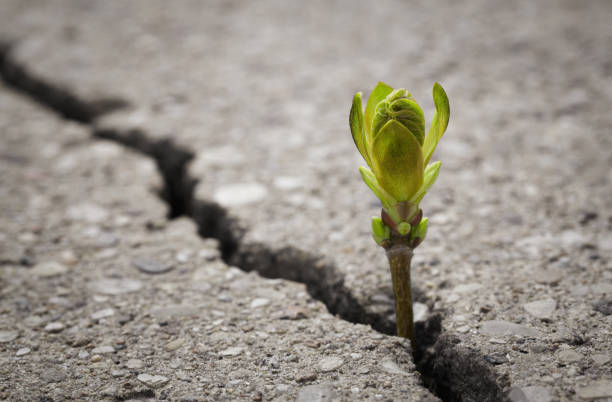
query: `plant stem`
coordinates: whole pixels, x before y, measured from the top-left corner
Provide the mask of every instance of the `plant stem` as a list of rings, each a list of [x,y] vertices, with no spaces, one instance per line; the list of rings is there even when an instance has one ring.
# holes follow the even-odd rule
[[[414,327],[412,298],[410,273],[411,261],[413,254],[413,249],[407,245],[399,242],[395,242],[385,249],[389,262],[394,292],[396,319],[397,335],[401,337],[409,338],[414,353],[415,348]]]

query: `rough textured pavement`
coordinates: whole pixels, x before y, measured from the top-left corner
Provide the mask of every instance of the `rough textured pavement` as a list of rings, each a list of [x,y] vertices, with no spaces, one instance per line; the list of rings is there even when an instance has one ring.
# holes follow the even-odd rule
[[[143,386],[134,396],[176,399],[181,391],[205,398],[286,398],[295,396],[309,384],[327,384],[342,399],[425,399],[418,378],[443,400],[490,400],[537,401],[612,398],[611,328],[612,276],[611,154],[612,56],[610,52],[612,7],[607,1],[492,2],[472,0],[452,3],[385,1],[373,8],[368,2],[345,1],[296,3],[278,2],[148,2],[113,3],[7,1],[0,4],[2,76],[7,84],[54,111],[69,128],[79,121],[84,135],[110,139],[154,159],[160,170],[159,184],[171,216],[186,215],[182,220],[165,222],[163,204],[152,194],[131,194],[132,189],[146,190],[152,173],[138,175],[123,153],[90,158],[73,164],[96,172],[121,167],[120,183],[91,180],[84,184],[50,185],[56,197],[78,197],[35,207],[70,214],[70,207],[104,199],[122,184],[121,201],[109,200],[102,223],[121,215],[121,206],[133,202],[145,212],[112,234],[79,228],[65,238],[83,241],[83,229],[93,237],[127,236],[145,239],[155,264],[169,264],[163,232],[178,233],[175,248],[219,248],[220,258],[211,262],[185,257],[194,272],[209,272],[196,280],[178,268],[153,276],[140,272],[133,261],[142,255],[133,243],[121,241],[107,263],[133,275],[169,299],[185,296],[187,304],[207,306],[190,316],[195,322],[169,323],[159,328],[176,330],[166,342],[190,333],[185,352],[205,341],[213,356],[243,345],[217,344],[211,333],[196,338],[190,326],[206,327],[218,321],[212,311],[224,312],[256,332],[283,324],[288,332],[254,344],[262,360],[283,339],[299,360],[275,370],[319,373],[318,360],[339,355],[324,349],[304,354],[287,339],[333,331],[355,335],[341,340],[343,372],[306,379],[274,375],[258,384],[259,372],[223,381],[237,366],[226,365],[227,373],[191,352],[166,364],[150,359],[151,371],[122,369],[122,350],[111,353],[125,374],[110,384],[143,384],[138,374],[165,375],[167,383]],[[414,361],[420,374],[397,352],[406,377],[394,378],[373,363],[398,346],[395,339],[346,322],[369,324],[383,334],[393,334],[393,303],[385,257],[369,237],[369,217],[377,212],[376,201],[358,177],[359,156],[350,138],[346,116],[355,91],[369,91],[379,79],[409,89],[431,117],[431,85],[440,80],[451,100],[451,123],[435,157],[444,163],[439,180],[422,205],[431,223],[427,241],[417,250],[413,275],[421,321]],[[21,178],[17,148],[33,153],[27,160],[46,165],[20,135],[3,150],[3,211],[29,211],[17,195],[35,191]],[[32,274],[21,265],[39,257],[20,236],[32,229],[12,215],[2,213],[8,246],[3,278]],[[251,302],[220,292],[245,275],[233,269],[230,278],[216,279],[207,267],[212,264],[221,276],[227,264],[271,278],[283,278],[306,285],[248,276],[255,289],[234,290],[245,300],[268,299],[261,316],[247,312]],[[141,294],[126,293],[124,302],[137,317],[146,317],[149,300]],[[348,363],[366,339],[378,348],[362,362]],[[306,321],[280,320],[291,304],[308,317]],[[20,346],[17,339],[0,344],[13,362]],[[5,112],[2,123],[17,127],[28,119]],[[154,323],[125,324],[126,338]],[[52,389],[83,388],[67,376]],[[90,319],[87,304],[71,311],[76,319]],[[18,322],[18,309],[9,307],[2,322]],[[104,265],[92,263],[87,281],[104,272]],[[129,390],[109,391],[109,398],[130,398]],[[15,381],[9,380],[3,392],[15,399]],[[233,331],[238,343],[248,344],[249,333]],[[81,298],[95,300],[95,290],[80,289]],[[39,297],[78,297],[41,292],[29,284]],[[212,367],[219,370],[206,384],[199,382]],[[189,370],[171,364],[192,365],[183,382],[177,373]],[[209,289],[186,293],[199,283],[208,283]],[[164,347],[162,342],[147,338],[151,349]],[[187,226],[194,225],[206,241],[199,240]],[[39,242],[46,249],[54,244],[52,236]],[[14,304],[15,289],[1,300]],[[47,279],[35,283],[56,289]],[[38,305],[22,293],[17,299]],[[46,140],[60,148],[60,137]],[[6,92],[7,105],[18,95]],[[373,368],[363,375],[358,370],[371,364]],[[16,323],[0,329],[10,334]],[[89,139],[93,156],[98,143]],[[280,297],[265,296],[273,288]],[[85,209],[80,215],[101,213]]]

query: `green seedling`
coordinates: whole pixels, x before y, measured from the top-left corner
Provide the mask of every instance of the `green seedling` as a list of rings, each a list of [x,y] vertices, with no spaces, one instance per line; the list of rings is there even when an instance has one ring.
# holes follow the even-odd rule
[[[441,166],[440,162],[429,163],[437,144],[447,128],[450,113],[448,97],[439,83],[434,84],[433,91],[435,111],[429,131],[425,136],[425,119],[421,108],[405,89],[394,89],[380,81],[370,95],[364,112],[362,108],[362,95],[359,91],[354,97],[349,119],[353,139],[368,167],[359,167],[363,180],[380,200],[382,204],[381,217],[372,217],[372,229],[374,240],[385,249],[389,261],[394,291],[398,336],[409,338],[414,349],[415,343],[411,292],[410,267],[413,251],[426,237],[428,219],[423,217],[420,202],[437,178]]]

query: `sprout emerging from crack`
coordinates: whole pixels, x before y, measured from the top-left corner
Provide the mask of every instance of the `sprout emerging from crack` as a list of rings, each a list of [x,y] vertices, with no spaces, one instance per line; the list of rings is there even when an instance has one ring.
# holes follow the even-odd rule
[[[381,217],[372,217],[372,229],[374,240],[385,249],[389,261],[394,291],[397,328],[397,335],[408,338],[415,347],[411,293],[410,267],[413,251],[425,238],[428,219],[423,217],[419,204],[438,176],[441,162],[429,163],[437,144],[447,128],[450,113],[448,98],[440,84],[434,83],[433,97],[436,110],[429,130],[425,136],[425,119],[421,108],[405,89],[394,89],[380,81],[370,94],[365,110],[362,110],[362,95],[359,91],[354,97],[349,119],[353,140],[368,166],[359,169],[364,181],[382,203]]]

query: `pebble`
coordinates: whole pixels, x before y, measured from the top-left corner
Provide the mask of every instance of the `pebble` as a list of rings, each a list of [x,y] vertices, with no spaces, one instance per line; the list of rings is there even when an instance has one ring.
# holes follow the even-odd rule
[[[76,205],[69,208],[67,212],[68,216],[72,219],[78,221],[84,221],[90,223],[101,223],[107,221],[109,214],[107,210],[95,204],[89,203],[83,203],[85,204]]]
[[[157,260],[146,258],[137,258],[132,261],[133,266],[134,266],[142,272],[149,274],[159,274],[167,272],[174,268],[172,264],[162,262]]]
[[[591,356],[591,357],[594,363],[597,365],[603,366],[604,365],[610,361],[610,355],[606,354],[595,354]]]
[[[109,317],[114,315],[114,310],[111,308],[107,308],[98,311],[91,314],[91,318],[96,321],[105,318]]]
[[[70,265],[75,265],[79,260],[76,254],[71,250],[66,250],[61,253],[61,258],[64,263]]]
[[[328,372],[333,371],[337,369],[343,365],[344,363],[343,359],[338,357],[328,357],[321,359],[319,362],[319,367],[320,371],[324,372]]]
[[[532,279],[541,284],[555,285],[563,278],[564,274],[561,270],[543,269],[537,269],[532,271],[530,275]]]
[[[240,206],[257,202],[265,198],[267,194],[267,188],[258,183],[253,182],[251,183],[242,183],[223,186],[217,189],[214,194],[213,197],[216,202],[224,206]]]
[[[606,316],[612,315],[612,299],[601,299],[593,304],[593,308],[597,311]]]
[[[482,284],[480,283],[466,283],[468,284],[463,284],[456,286],[453,290],[454,293],[458,293],[463,294],[468,293],[472,293],[482,288]]]
[[[50,368],[42,372],[40,376],[45,382],[49,383],[53,383],[62,382],[67,377],[66,373],[62,370],[54,368]]]
[[[391,358],[386,358],[381,362],[381,366],[384,371],[390,374],[395,374],[406,375],[410,374],[408,372],[400,368],[395,361]]]
[[[168,343],[167,343],[165,347],[167,351],[174,351],[180,348],[185,342],[186,341],[182,338],[178,338],[174,340]]]
[[[303,387],[300,391],[297,398],[297,402],[330,402],[336,399],[336,393],[334,389],[331,385],[325,384],[317,384]]]
[[[103,357],[100,355],[96,355],[98,354],[91,356],[91,362],[95,363],[99,362],[103,360]]]
[[[505,352],[498,352],[496,353],[492,353],[488,355],[485,355],[484,358],[485,360],[492,364],[497,365],[503,364],[508,362]]]
[[[563,350],[558,353],[558,358],[564,362],[569,363],[573,363],[579,361],[583,358],[583,355],[579,353],[572,349],[565,349],[567,350]]]
[[[34,276],[46,278],[47,277],[52,277],[60,275],[68,272],[68,268],[64,265],[58,262],[54,261],[45,261],[38,264],[34,266],[30,272]]]
[[[250,303],[250,307],[253,308],[257,308],[262,307],[268,304],[269,304],[270,300],[265,298],[256,298]]]
[[[0,343],[7,343],[12,341],[16,339],[19,335],[18,331],[0,331]]]
[[[110,295],[117,295],[127,293],[136,292],[142,288],[142,282],[138,280],[134,279],[123,278],[121,279],[109,278],[98,280],[93,282],[89,284],[90,289],[98,293]]]
[[[23,356],[30,353],[31,349],[26,347],[25,348],[21,348],[17,350],[16,355],[17,356]]]
[[[548,388],[540,386],[529,386],[525,387],[512,387],[508,395],[508,399],[512,402],[550,402],[552,398],[550,391]]]
[[[115,246],[119,243],[119,239],[117,236],[110,232],[106,231],[101,231],[96,237],[95,242],[97,247],[102,248],[107,248]]]
[[[223,356],[235,356],[239,355],[243,352],[243,348],[239,347],[230,347],[220,352],[222,353],[219,353]]]
[[[316,380],[317,376],[317,373],[313,371],[304,371],[306,372],[298,373],[295,378],[295,381],[299,383],[303,383],[312,381]]]
[[[413,304],[413,316],[414,322],[424,322],[426,319],[428,312],[428,306],[422,303],[416,302],[414,303]]]
[[[112,370],[111,372],[111,376],[115,377],[113,378],[123,377],[125,374],[125,372],[121,370]]]
[[[524,304],[524,308],[528,313],[537,318],[545,320],[551,320],[552,314],[556,308],[556,301],[550,298],[546,298],[548,299],[539,300]]]
[[[358,360],[362,358],[362,355],[358,353],[351,353],[350,355],[353,360]]]
[[[140,381],[144,384],[152,388],[156,388],[162,386],[168,382],[169,380],[167,377],[159,375],[140,374],[137,378]]]
[[[129,369],[142,369],[145,365],[143,361],[139,359],[129,359],[126,364],[126,367]]]
[[[115,352],[115,348],[111,346],[107,345],[101,345],[103,346],[99,346],[91,350],[91,353],[95,354],[99,354],[99,355],[103,354],[114,353]]]
[[[588,400],[592,399],[601,398],[608,398],[612,397],[612,380],[600,380],[592,383],[586,386],[578,388],[577,395],[582,399]]]
[[[290,176],[279,176],[274,179],[273,184],[275,187],[281,190],[292,190],[304,187],[304,180],[302,177]]]
[[[65,329],[65,325],[63,323],[59,322],[51,322],[44,327],[44,331],[51,333],[58,333],[64,330]]]
[[[513,335],[517,336],[539,338],[541,335],[540,331],[530,327],[501,320],[492,320],[490,321],[484,321],[481,326],[480,332],[486,335],[497,337],[498,336],[511,336]]]
[[[84,350],[80,350],[78,354],[78,358],[83,359],[87,359],[89,356],[90,355],[88,351]]]

